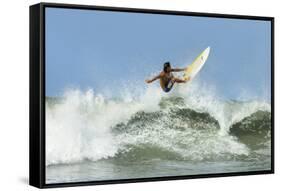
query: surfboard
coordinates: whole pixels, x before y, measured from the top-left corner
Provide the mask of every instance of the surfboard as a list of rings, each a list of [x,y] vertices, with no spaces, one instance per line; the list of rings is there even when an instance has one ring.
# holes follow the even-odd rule
[[[210,49],[210,47],[207,47],[204,51],[200,53],[192,63],[193,64],[190,64],[184,72],[184,77],[183,75],[184,80],[187,80],[190,76],[190,80],[192,80],[201,69],[205,63],[209,55]]]

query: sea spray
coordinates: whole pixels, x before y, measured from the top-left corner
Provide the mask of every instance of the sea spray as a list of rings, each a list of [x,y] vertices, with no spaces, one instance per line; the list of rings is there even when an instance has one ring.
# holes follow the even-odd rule
[[[249,156],[252,152],[250,146],[240,141],[238,136],[229,133],[229,129],[235,124],[258,111],[270,112],[270,103],[254,101],[245,102],[225,101],[217,97],[212,88],[207,88],[194,83],[176,87],[170,95],[162,92],[160,88],[153,86],[146,88],[143,93],[137,96],[128,92],[117,98],[107,98],[101,94],[96,94],[92,89],[84,92],[77,89],[66,91],[62,97],[54,99],[46,98],[46,165],[72,163],[88,160],[94,161],[107,159],[124,160],[150,160],[159,158],[172,160],[203,161],[224,160]],[[269,141],[261,139],[261,142]]]

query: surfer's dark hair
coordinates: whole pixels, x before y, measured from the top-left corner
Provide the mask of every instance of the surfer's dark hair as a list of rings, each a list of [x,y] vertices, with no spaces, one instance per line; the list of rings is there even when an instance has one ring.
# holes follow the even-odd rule
[[[163,66],[163,71],[166,72],[167,72],[167,70],[170,66],[171,68],[170,62],[165,62]]]

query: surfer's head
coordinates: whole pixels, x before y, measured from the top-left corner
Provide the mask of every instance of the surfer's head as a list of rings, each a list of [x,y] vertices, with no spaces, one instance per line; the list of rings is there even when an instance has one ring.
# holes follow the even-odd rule
[[[170,72],[171,71],[171,67],[170,62],[165,62],[163,66],[163,71],[166,72]]]

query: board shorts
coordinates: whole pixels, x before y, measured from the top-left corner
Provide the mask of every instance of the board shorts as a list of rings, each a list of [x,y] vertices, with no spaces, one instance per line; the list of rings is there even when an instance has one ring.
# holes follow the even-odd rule
[[[165,84],[164,90],[163,88],[164,92],[168,93],[166,92],[169,92],[171,90],[175,82],[171,82],[173,81],[171,79],[167,84],[166,86]]]

